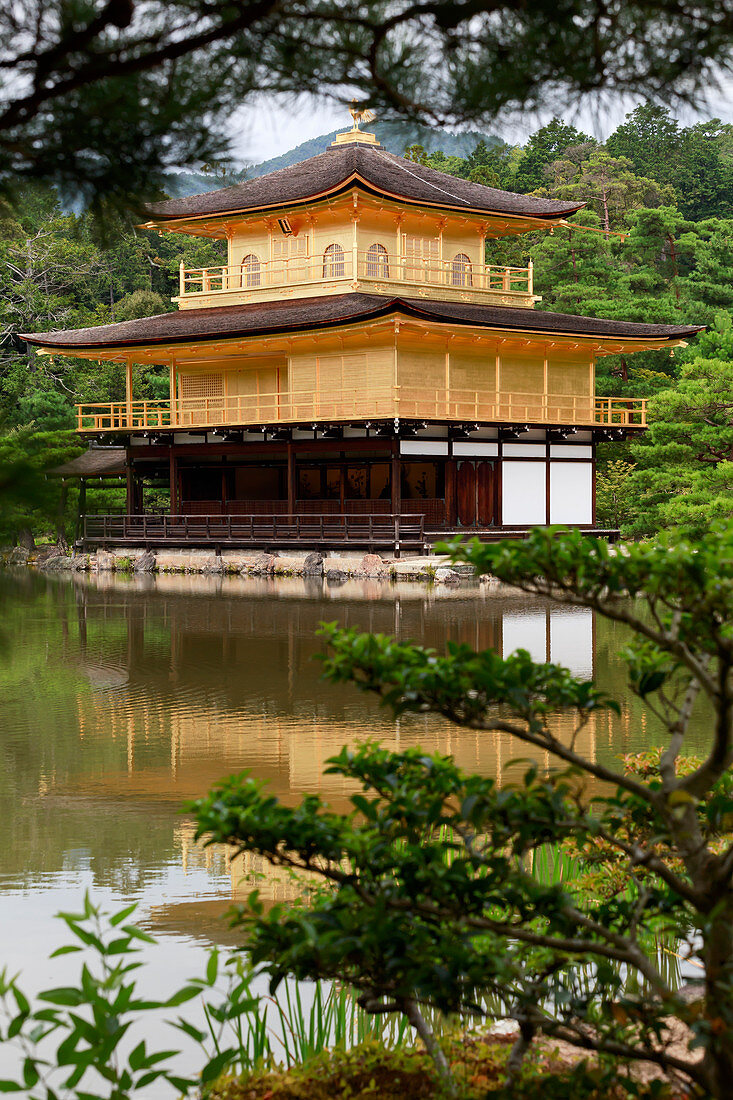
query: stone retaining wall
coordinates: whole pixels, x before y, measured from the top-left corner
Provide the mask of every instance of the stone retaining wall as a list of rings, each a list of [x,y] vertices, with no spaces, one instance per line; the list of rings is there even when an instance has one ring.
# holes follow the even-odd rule
[[[322,553],[297,551],[273,553],[228,550],[218,554],[204,549],[180,550],[163,549],[145,551],[139,548],[100,550],[93,554],[62,554],[55,548],[31,551],[15,548],[0,554],[0,562],[5,565],[27,565],[46,572],[76,571],[80,572],[155,573],[261,576],[305,576],[324,577],[327,584],[336,585],[351,577],[418,581],[442,584],[459,584],[462,577],[473,576],[470,566],[453,566],[446,557],[437,556],[391,559],[368,553],[340,551]]]

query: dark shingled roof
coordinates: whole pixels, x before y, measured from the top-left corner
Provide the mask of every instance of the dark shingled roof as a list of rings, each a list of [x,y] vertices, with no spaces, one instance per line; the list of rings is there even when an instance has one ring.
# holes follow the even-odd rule
[[[388,152],[380,146],[354,144],[331,147],[321,154],[264,176],[211,192],[147,205],[147,209],[153,219],[174,219],[278,207],[302,202],[325,193],[336,193],[349,187],[357,176],[370,188],[379,193],[388,193],[410,202],[447,208],[513,215],[542,219],[555,219],[573,214],[585,204],[510,193],[436,171]]]
[[[518,330],[617,338],[684,338],[700,331],[701,326],[685,326],[642,324],[519,308],[352,293],[319,297],[183,310],[85,329],[27,334],[22,335],[29,343],[64,350],[145,346],[226,337],[263,335],[337,326],[397,314],[455,325],[478,326],[502,330]]]
[[[126,471],[126,453],[124,448],[93,446],[77,457],[59,466],[47,471],[49,476],[62,478],[81,477],[124,476]]]

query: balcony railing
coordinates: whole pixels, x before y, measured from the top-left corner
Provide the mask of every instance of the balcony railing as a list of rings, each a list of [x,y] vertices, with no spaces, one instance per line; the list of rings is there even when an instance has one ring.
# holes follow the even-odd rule
[[[646,399],[515,393],[497,395],[481,391],[403,387],[397,386],[376,395],[357,390],[328,395],[313,393],[242,395],[219,397],[177,399],[173,401],[135,401],[77,405],[77,425],[80,432],[131,431],[154,429],[181,429],[230,427],[391,418],[538,424],[576,426],[602,425],[640,428],[646,426]]]
[[[448,288],[455,291],[533,296],[533,271],[531,262],[527,267],[510,267],[472,263],[456,260],[442,260],[401,257],[395,260],[386,255],[363,252],[354,253],[345,251],[337,256],[297,257],[210,268],[188,269],[181,265],[179,279],[179,296],[221,294],[235,291],[254,294],[263,290],[303,285],[361,281],[389,284],[393,283]]]
[[[355,514],[348,511],[339,513],[283,514],[279,513],[243,515],[219,514],[167,515],[84,515],[83,541],[94,545],[117,544],[155,546],[217,543],[223,546],[268,546],[288,545],[349,546],[425,549],[427,545],[425,533],[425,514],[419,512],[407,514],[379,513]]]

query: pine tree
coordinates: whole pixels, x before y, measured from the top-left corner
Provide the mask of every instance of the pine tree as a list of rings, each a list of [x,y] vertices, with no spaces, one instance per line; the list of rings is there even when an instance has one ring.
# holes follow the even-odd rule
[[[566,124],[558,118],[553,118],[550,123],[543,127],[530,137],[516,171],[515,184],[516,190],[524,194],[547,185],[546,169],[556,160],[560,159],[568,147],[584,143],[592,142],[592,139],[574,127]]]
[[[701,534],[715,519],[733,517],[733,325],[728,314],[720,314],[718,329],[702,335],[695,350],[688,351],[689,359],[682,366],[681,375],[676,384],[662,391],[649,402],[650,431],[632,447],[638,466],[629,480],[629,506],[635,517],[626,525],[628,533],[645,533],[669,526],[681,526],[692,534]]]

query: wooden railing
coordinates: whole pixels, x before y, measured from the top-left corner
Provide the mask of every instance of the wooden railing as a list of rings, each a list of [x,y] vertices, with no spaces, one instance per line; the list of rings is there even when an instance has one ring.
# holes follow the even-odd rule
[[[91,432],[234,427],[387,418],[419,419],[560,425],[597,425],[631,427],[646,427],[646,399],[526,393],[494,394],[482,391],[400,386],[385,388],[381,393],[370,394],[366,391],[340,391],[333,395],[323,395],[317,391],[310,393],[242,395],[204,398],[178,398],[174,401],[138,401],[77,405],[77,427],[80,432]]]
[[[293,257],[208,268],[187,268],[181,263],[179,275],[179,296],[220,294],[233,291],[256,292],[265,289],[307,284],[360,280],[454,288],[458,291],[473,291],[531,296],[533,292],[533,266],[519,267],[466,263],[451,260],[424,259],[404,256],[394,259],[388,255],[363,252],[344,251],[340,256]]]
[[[197,544],[247,547],[304,546],[317,547],[338,546],[382,547],[423,549],[426,545],[424,514],[354,514],[341,512],[324,514],[180,515],[84,515],[83,520],[83,540],[90,545],[181,546]]]

